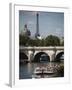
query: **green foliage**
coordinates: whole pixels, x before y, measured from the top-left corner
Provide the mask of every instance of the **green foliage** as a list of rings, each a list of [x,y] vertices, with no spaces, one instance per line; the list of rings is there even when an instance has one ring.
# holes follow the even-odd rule
[[[64,39],[61,43],[61,46],[64,46]]]
[[[27,46],[29,41],[29,37],[27,37],[23,35],[19,35],[19,45],[22,45]]]
[[[51,35],[47,36],[45,40],[46,42],[46,46],[60,46],[60,39],[56,36]]]
[[[41,42],[41,46],[46,46],[46,44],[45,39],[42,39]]]
[[[25,36],[27,35],[19,35],[19,45],[30,46],[57,46],[64,45],[64,40],[60,45],[60,41],[59,37],[51,35],[47,36],[44,40],[44,38],[40,40],[38,39],[30,39],[32,38]]]

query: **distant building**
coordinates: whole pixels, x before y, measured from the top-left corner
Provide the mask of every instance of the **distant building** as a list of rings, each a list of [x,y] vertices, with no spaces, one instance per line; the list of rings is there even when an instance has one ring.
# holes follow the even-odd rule
[[[29,37],[31,36],[31,32],[30,31],[27,27],[27,24],[25,24],[24,27],[24,29],[21,34],[26,36]]]

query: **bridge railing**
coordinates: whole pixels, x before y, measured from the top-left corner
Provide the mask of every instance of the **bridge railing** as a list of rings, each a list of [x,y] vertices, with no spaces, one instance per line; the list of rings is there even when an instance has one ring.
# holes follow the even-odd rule
[[[19,49],[21,50],[25,49],[23,50],[56,50],[54,49],[59,50],[64,50],[64,47],[60,46],[50,47],[34,47],[36,46],[32,47],[28,47],[20,46]]]

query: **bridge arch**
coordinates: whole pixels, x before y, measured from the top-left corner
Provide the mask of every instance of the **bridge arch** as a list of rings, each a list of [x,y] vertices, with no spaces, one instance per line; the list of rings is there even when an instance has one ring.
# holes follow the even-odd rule
[[[55,60],[55,61],[59,61],[64,60],[64,52],[62,52],[64,51],[60,52],[56,55]]]
[[[34,55],[34,60],[32,61],[37,62],[41,62],[46,61],[50,61],[50,59],[49,55],[45,52],[39,52]]]
[[[22,51],[19,52],[19,57],[20,63],[27,62],[28,60],[28,56]]]

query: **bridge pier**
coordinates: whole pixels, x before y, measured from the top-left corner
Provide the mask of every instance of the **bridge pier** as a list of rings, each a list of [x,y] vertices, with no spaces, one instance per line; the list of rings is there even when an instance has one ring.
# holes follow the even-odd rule
[[[28,62],[31,62],[32,58],[32,53],[33,55],[32,51],[28,51]]]
[[[54,61],[55,57],[55,51],[48,51],[47,53],[50,58],[50,61]]]
[[[30,62],[30,54],[31,54],[29,50],[28,52],[28,62]]]
[[[50,55],[50,61],[54,61],[55,57],[54,59],[54,55]]]
[[[55,54],[52,54],[50,57],[50,61],[54,61],[55,59]]]

